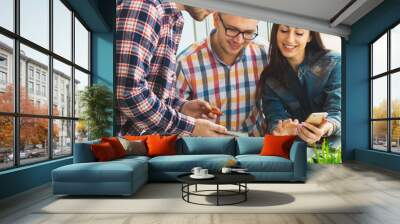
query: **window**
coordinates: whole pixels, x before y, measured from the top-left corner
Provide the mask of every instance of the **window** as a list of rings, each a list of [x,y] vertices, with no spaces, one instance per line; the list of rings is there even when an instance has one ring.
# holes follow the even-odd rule
[[[36,72],[36,80],[39,81],[40,81],[40,70],[37,69]]]
[[[76,64],[77,64],[86,69],[89,69],[89,33],[87,30],[80,21],[76,18],[75,19],[75,41],[76,39],[75,46],[75,58]]]
[[[6,68],[7,66],[7,60],[6,56],[2,55],[0,55],[0,67]]]
[[[46,97],[46,86],[42,85],[42,96]]]
[[[36,95],[38,95],[39,97],[40,93],[40,84],[36,84]]]
[[[49,12],[49,0],[34,0],[36,1],[28,0],[20,0],[20,24],[21,36],[22,36],[43,47],[47,49],[49,48],[49,13],[43,13],[45,12]]]
[[[67,1],[59,0],[0,0],[0,26],[5,29],[0,29],[0,83],[8,82],[6,88],[2,89],[0,84],[0,122],[2,129],[0,133],[0,170],[10,169],[29,164],[41,162],[65,156],[72,156],[76,133],[76,126],[79,116],[74,115],[74,109],[76,90],[71,88],[75,83],[83,83],[81,74],[85,74],[89,81],[91,76],[90,65],[90,32],[85,23],[79,19]],[[15,76],[18,80],[19,86],[15,88]],[[13,132],[15,125],[20,130],[16,133]],[[14,7],[14,2],[18,3],[19,7]],[[18,112],[14,111],[14,107],[19,108]],[[19,57],[19,62],[13,59]],[[19,90],[19,94],[16,94],[15,90]],[[20,22],[14,25],[14,21]],[[90,85],[88,81],[84,85]],[[14,9],[18,11],[14,14]]]
[[[28,84],[28,92],[29,94],[33,94],[34,92],[34,83],[31,81],[29,81]]]
[[[54,78],[53,89],[55,94],[53,103],[58,105],[59,101],[58,100],[59,94],[62,94],[60,98],[61,102],[64,103],[64,96],[69,96],[66,100],[71,102],[68,102],[68,105],[72,105],[72,98],[70,97],[72,95],[72,90],[68,89],[65,89],[66,82],[67,83],[72,84],[72,70],[71,66],[69,66],[59,61],[54,59],[53,61],[54,67]],[[72,116],[72,109],[71,106],[67,107],[65,113],[67,113],[62,115],[65,116]],[[58,109],[53,110],[53,114],[57,114],[60,113],[59,108],[54,105],[52,105]]]
[[[80,71],[76,70],[75,73],[75,113],[75,117],[79,117],[81,113],[81,108],[79,107],[80,99],[80,92],[84,90],[87,85],[88,87],[89,83],[89,75]]]
[[[399,57],[400,53],[400,25],[398,25],[388,30],[373,42],[370,44],[371,62],[371,72],[370,76],[371,88],[370,92],[371,98],[371,149],[395,153],[400,153],[400,93],[398,90],[398,86],[400,86],[400,62]]]
[[[3,71],[0,70],[0,84],[2,85],[6,85],[7,83],[7,74]]]
[[[29,66],[29,71],[28,72],[30,81],[31,80],[35,79],[34,78],[34,70],[32,66]]]
[[[14,15],[14,3],[13,5],[14,0],[1,0],[0,15],[0,26],[11,31],[15,30],[14,29],[13,19]]]
[[[1,84],[0,89],[1,87],[0,92],[1,90],[5,91],[5,88],[7,84],[7,56],[0,54],[0,86]]]
[[[59,0],[53,0],[53,5],[54,9],[53,13],[54,17],[53,19],[54,25],[53,36],[54,34],[54,52],[63,57],[69,60],[72,60],[71,55],[72,41],[72,25],[71,21],[72,17],[72,12]]]

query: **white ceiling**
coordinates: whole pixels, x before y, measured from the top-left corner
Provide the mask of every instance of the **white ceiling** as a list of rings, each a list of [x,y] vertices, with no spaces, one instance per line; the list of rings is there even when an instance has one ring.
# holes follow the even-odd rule
[[[363,16],[384,1],[382,0],[247,0],[176,0],[179,2],[190,5],[195,6],[212,9],[218,11],[223,11],[228,13],[250,17],[261,20],[266,20],[270,22],[279,23],[309,29],[320,32],[346,37],[351,33],[351,26]],[[340,14],[338,13],[349,4],[349,7]]]

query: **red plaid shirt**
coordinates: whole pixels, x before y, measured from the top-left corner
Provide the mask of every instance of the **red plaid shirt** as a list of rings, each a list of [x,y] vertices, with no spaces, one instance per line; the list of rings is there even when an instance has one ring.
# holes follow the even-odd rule
[[[179,133],[187,134],[193,132],[195,119],[178,112],[185,101],[177,96],[175,86],[176,81],[175,66],[176,54],[183,27],[183,16],[174,3],[166,0],[124,0],[118,2],[117,8],[116,31],[116,72],[117,122],[120,134],[132,134],[136,135],[154,133],[164,134]]]

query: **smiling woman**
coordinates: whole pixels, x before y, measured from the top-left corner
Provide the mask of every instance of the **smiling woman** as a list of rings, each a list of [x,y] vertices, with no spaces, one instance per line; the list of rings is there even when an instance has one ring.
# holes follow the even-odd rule
[[[338,146],[340,140],[341,126],[341,59],[339,54],[330,51],[325,48],[323,44],[319,33],[312,31],[284,25],[275,24],[272,29],[271,35],[270,54],[270,60],[266,68],[261,75],[260,87],[258,95],[262,102],[262,107],[268,125],[267,132],[274,135],[296,135],[301,139],[309,144],[313,144],[320,141],[324,137],[331,137],[330,142]],[[315,112],[326,112],[329,114],[322,124],[314,125],[307,122],[306,119],[310,114]]]

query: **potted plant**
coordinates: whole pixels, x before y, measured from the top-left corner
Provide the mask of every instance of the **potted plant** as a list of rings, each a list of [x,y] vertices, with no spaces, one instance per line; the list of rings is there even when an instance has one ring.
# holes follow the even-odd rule
[[[79,93],[80,96],[79,105],[81,107],[82,111],[81,119],[84,121],[79,123],[82,124],[84,123],[87,128],[89,140],[97,139],[103,137],[110,136],[110,134],[107,130],[112,126],[112,112],[113,100],[112,93],[109,88],[104,85],[100,84],[94,84],[96,85],[89,86]]]

